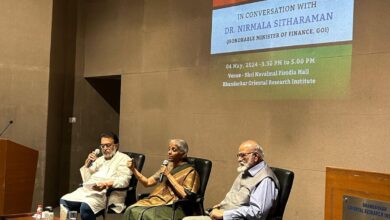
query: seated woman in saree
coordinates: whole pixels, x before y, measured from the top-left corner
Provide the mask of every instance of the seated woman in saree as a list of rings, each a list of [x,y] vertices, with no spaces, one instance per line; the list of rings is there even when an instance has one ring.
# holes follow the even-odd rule
[[[187,162],[187,158],[188,146],[185,140],[178,139],[173,139],[169,141],[168,154],[168,165],[162,165],[159,171],[158,171],[152,176],[148,178],[141,174],[134,166],[131,160],[128,161],[128,166],[131,170],[136,178],[146,187],[154,186],[157,185],[150,195],[146,198],[138,201],[127,208],[123,217],[123,220],[157,220],[171,219],[173,213],[172,204],[179,199],[193,196],[197,191],[199,187],[199,176],[194,167]],[[176,210],[175,217],[180,218],[184,218],[184,212],[180,209]]]

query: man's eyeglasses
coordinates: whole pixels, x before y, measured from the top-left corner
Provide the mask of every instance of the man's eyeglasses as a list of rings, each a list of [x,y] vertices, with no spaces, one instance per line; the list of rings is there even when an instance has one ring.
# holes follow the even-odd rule
[[[239,153],[237,154],[237,158],[241,158],[245,157],[250,154],[255,153],[257,152],[250,152],[248,153]]]
[[[102,144],[101,143],[100,148],[104,149],[105,148],[110,148],[113,144],[114,143],[109,143],[107,144]]]

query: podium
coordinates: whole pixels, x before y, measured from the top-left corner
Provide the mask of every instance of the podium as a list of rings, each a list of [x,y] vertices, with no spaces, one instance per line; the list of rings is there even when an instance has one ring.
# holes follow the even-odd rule
[[[325,220],[381,220],[390,219],[390,174],[354,170],[342,169],[340,168],[326,167],[326,185],[325,208]]]
[[[31,212],[31,208],[34,189],[38,155],[38,151],[16,143],[6,139],[0,139],[0,215]]]

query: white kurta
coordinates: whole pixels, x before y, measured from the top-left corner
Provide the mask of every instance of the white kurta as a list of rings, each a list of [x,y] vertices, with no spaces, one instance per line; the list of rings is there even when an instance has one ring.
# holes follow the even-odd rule
[[[96,191],[91,188],[91,185],[103,181],[113,181],[113,188],[120,188],[127,187],[132,173],[127,166],[127,161],[131,158],[127,155],[117,151],[111,160],[105,160],[103,155],[100,157],[93,163],[91,167],[87,168],[84,166],[80,168],[80,170],[83,182],[83,186],[71,193],[65,195],[61,198],[68,201],[84,202],[89,205],[95,214],[105,208],[106,196],[106,190]],[[125,207],[124,202],[126,194],[126,191],[114,191],[109,198],[109,205],[114,204],[115,208],[112,208],[115,212],[120,213]]]

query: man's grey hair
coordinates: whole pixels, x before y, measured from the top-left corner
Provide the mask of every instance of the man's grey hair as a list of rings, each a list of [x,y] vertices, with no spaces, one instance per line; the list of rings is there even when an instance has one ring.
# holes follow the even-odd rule
[[[261,158],[263,161],[264,159],[264,152],[262,147],[258,144],[255,145],[255,150]]]
[[[186,141],[181,139],[171,139],[170,141],[176,142],[175,143],[175,144],[179,149],[180,151],[185,153],[186,155],[188,152],[188,145]]]

